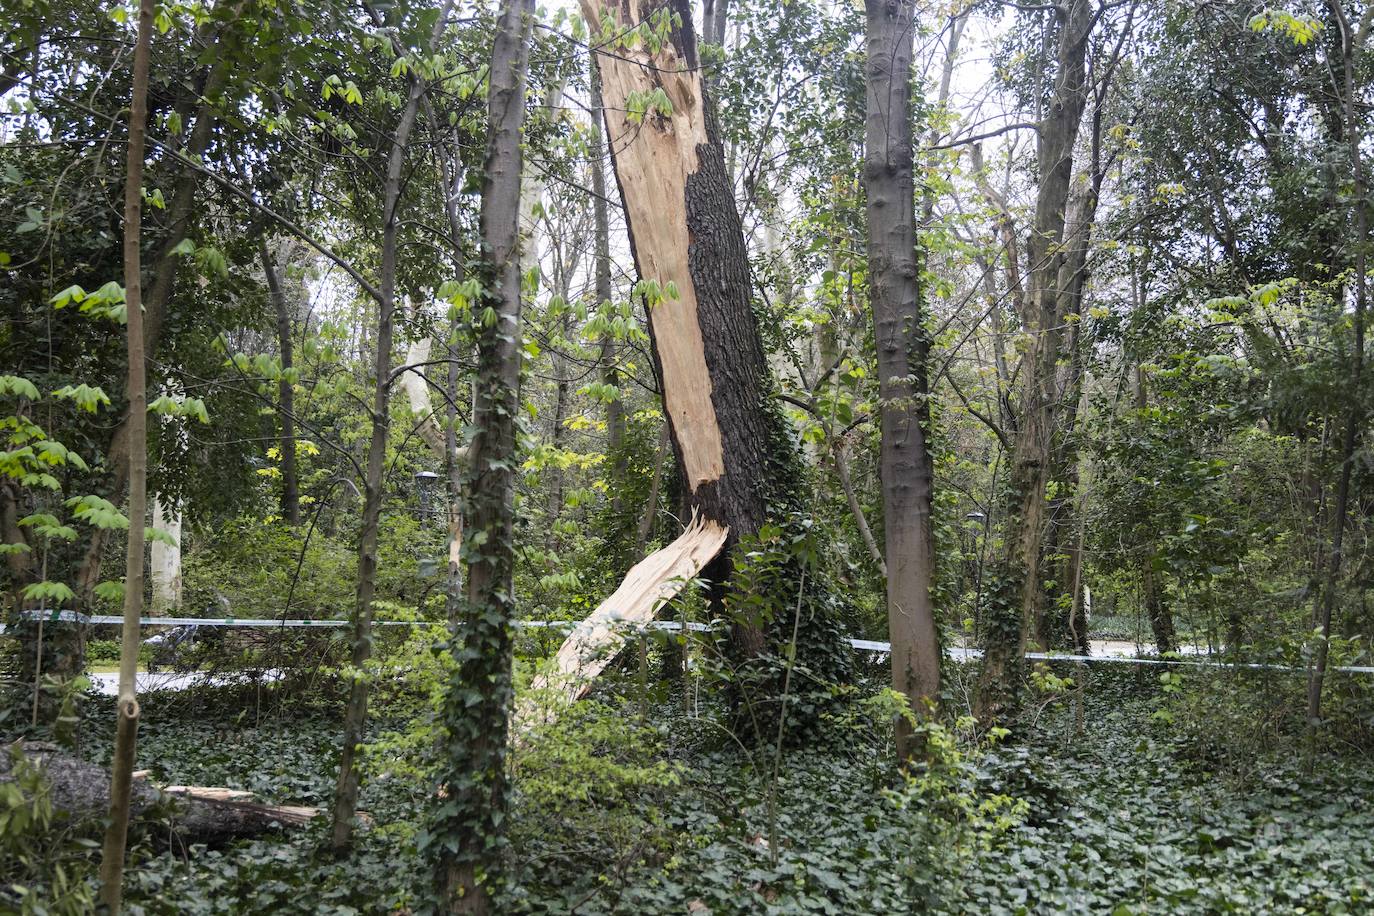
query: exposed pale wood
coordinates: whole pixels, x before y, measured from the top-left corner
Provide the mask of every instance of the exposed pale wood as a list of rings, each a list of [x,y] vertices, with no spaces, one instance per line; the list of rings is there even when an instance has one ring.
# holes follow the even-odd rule
[[[669,41],[655,55],[642,43],[596,55],[608,112],[606,123],[629,222],[634,228],[634,249],[641,276],[665,288],[670,281],[677,287],[678,298],[666,298],[651,308],[662,372],[665,405],[680,441],[686,481],[691,490],[720,478],[724,472],[722,436],[712,399],[713,388],[698,319],[698,297],[689,268],[690,236],[684,190],[699,167],[698,146],[709,144],[700,74]],[[630,0],[623,4],[592,0],[581,0],[586,21],[596,27],[605,12],[623,26],[638,24],[658,3]],[[639,123],[632,122],[621,101],[660,87],[672,102],[672,115],[646,114]]]
[[[678,594],[724,546],[729,531],[722,526],[709,520],[694,518],[682,535],[670,544],[645,558],[631,569],[617,590],[573,630],[545,671],[534,680],[531,693],[517,708],[517,729],[524,729],[536,723],[539,710],[534,704],[552,693],[559,700],[567,704],[585,695],[593,680],[603,671],[626,641],[634,625],[650,622],[663,605]]]
[[[432,407],[428,382],[422,369],[418,368],[404,373],[401,378],[411,411],[418,419],[418,433],[429,448],[442,460],[445,456],[445,436],[437,421]],[[432,338],[426,337],[411,343],[406,356],[406,365],[419,366],[429,361],[432,348]]]
[[[181,608],[183,590],[181,544],[182,524],[182,512],[179,506],[165,504],[161,498],[155,498],[153,504],[153,528],[168,533],[176,543],[168,544],[160,540],[152,540],[150,565],[152,592],[151,612],[153,616],[174,615]]]
[[[246,801],[254,798],[254,793],[246,790],[239,790],[223,787],[213,787],[173,785],[164,787],[163,791],[169,794],[180,795],[206,800],[223,801]]]

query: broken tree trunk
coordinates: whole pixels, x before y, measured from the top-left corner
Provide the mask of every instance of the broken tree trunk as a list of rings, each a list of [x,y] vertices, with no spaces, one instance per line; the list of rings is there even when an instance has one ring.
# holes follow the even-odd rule
[[[772,383],[753,307],[750,268],[740,219],[699,64],[690,2],[678,0],[665,4],[647,0],[581,0],[584,16],[595,32],[608,31],[595,56],[601,80],[609,144],[625,210],[632,249],[648,304],[649,329],[673,445],[689,510],[726,531],[724,549],[759,531],[767,519],[801,508],[796,487],[801,480],[795,448],[780,412],[772,407]],[[737,625],[733,631],[733,653],[745,660],[762,654],[767,641],[758,625]],[[702,570],[716,586],[713,597],[719,608],[732,565],[724,552]],[[637,30],[664,23],[663,15],[671,17],[665,43],[634,40]],[[657,96],[670,103],[636,113],[636,101]],[[832,623],[822,614],[807,616],[811,625]]]
[[[611,3],[606,0],[582,0],[583,14],[594,30],[609,30],[594,59],[600,78],[609,144],[646,303],[656,371],[661,381],[667,423],[693,522],[676,541],[635,565],[616,592],[574,630],[535,687],[551,688],[563,702],[576,699],[625,642],[623,623],[644,623],[699,573],[714,583],[712,602],[721,609],[732,566],[726,549],[759,531],[769,517],[799,509],[797,454],[780,412],[771,406],[772,383],[753,307],[750,267],[738,212],[699,65],[689,0]],[[801,646],[816,657],[806,659],[819,677],[840,676],[848,656],[829,645],[839,636],[835,622],[819,604],[809,615]],[[731,644],[738,661],[749,663],[763,654],[767,641],[761,623],[735,623]],[[626,37],[666,12],[671,18],[667,43],[633,41]],[[633,102],[660,92],[670,103],[639,115]],[[533,700],[517,709],[516,734],[529,724]]]
[[[142,779],[135,779],[131,787],[129,810],[131,822],[157,822],[161,833],[169,826],[172,838],[184,848],[196,843],[214,845],[241,838],[251,837],[273,829],[303,825],[318,813],[318,808],[269,805],[251,801],[252,794],[223,788],[180,786],[159,788]],[[27,764],[37,768],[47,787],[53,807],[65,820],[98,824],[108,811],[110,803],[110,783],[106,769],[61,752],[55,744],[30,742],[17,748]],[[0,749],[0,784],[16,781],[14,748]]]

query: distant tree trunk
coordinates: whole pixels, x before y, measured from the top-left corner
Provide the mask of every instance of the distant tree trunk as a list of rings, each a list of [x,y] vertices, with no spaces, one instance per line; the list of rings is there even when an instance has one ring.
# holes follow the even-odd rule
[[[915,224],[914,159],[911,109],[914,0],[867,0],[867,77],[865,190],[868,227],[868,273],[878,359],[881,406],[881,477],[883,494],[887,597],[893,688],[908,698],[917,715],[929,715],[938,699],[940,684],[940,652],[931,591],[934,567],[931,512],[932,477],[921,413],[927,391],[927,341],[922,322]],[[898,719],[897,744],[899,758],[906,759],[916,749],[908,722]]]
[[[872,560],[882,576],[887,580],[888,574],[886,561],[882,551],[878,545],[866,518],[851,479],[845,445],[842,438],[834,436],[832,430],[830,434],[832,462],[838,480],[855,524]]]
[[[609,137],[639,275],[666,292],[662,301],[649,303],[649,328],[667,416],[690,510],[728,529],[727,549],[702,573],[709,581],[725,584],[731,572],[730,549],[739,539],[757,533],[766,520],[801,508],[799,458],[783,416],[772,401],[773,386],[753,308],[750,267],[740,220],[699,61],[689,0],[672,0],[669,7],[680,19],[658,50],[642,44],[597,52],[606,110],[619,113],[608,121]],[[662,7],[653,3],[582,0],[584,16],[595,31],[608,15],[619,29],[632,29]],[[768,643],[761,626],[735,625],[731,650],[742,660],[759,655]],[[648,112],[639,124],[627,117],[634,97],[662,90],[672,103],[672,113]],[[810,638],[834,623],[820,612],[809,616],[803,644],[821,646],[828,637]],[[667,294],[671,282],[678,296]]]
[[[1139,562],[1139,574],[1141,585],[1141,601],[1153,634],[1157,650],[1161,655],[1177,650],[1177,645],[1171,609],[1165,600],[1155,565],[1158,544],[1152,535],[1147,537],[1143,544]],[[1138,364],[1135,369],[1135,406],[1143,424],[1144,412],[1148,406],[1148,383],[1142,369]]]
[[[729,0],[704,0],[703,9],[704,32],[703,39],[708,44],[719,46],[723,46],[725,40],[729,11]]]
[[[140,647],[139,620],[143,608],[147,456],[146,416],[147,406],[141,271],[141,239],[143,175],[152,29],[154,12],[153,0],[140,0],[133,65],[127,152],[127,171],[124,191],[123,268],[125,285],[127,358],[129,488],[126,569],[117,710],[117,724],[110,790],[109,821],[103,841],[100,870],[100,901],[112,915],[120,913],[122,902],[122,881],[132,798],[132,782],[140,709],[136,694],[136,675]]]
[[[613,296],[611,270],[609,216],[604,158],[606,154],[602,126],[604,122],[600,74],[594,59],[589,62],[591,91],[592,129],[590,158],[593,195],[595,292],[598,309],[610,305]],[[613,516],[618,520],[624,508],[619,485],[625,480],[628,467],[628,457],[625,453],[626,418],[623,400],[617,395],[606,403],[607,450],[611,463],[610,491]],[[618,389],[621,381],[617,363],[617,342],[608,334],[603,337],[599,358],[603,382]]]
[[[1356,45],[1356,34],[1339,0],[1328,0],[1328,7],[1339,27],[1342,64],[1345,128],[1352,173],[1352,195],[1355,220],[1354,258],[1355,275],[1352,353],[1350,361],[1350,381],[1345,390],[1352,395],[1342,445],[1340,470],[1333,513],[1331,543],[1317,624],[1320,634],[1308,686],[1308,719],[1310,736],[1314,739],[1321,720],[1322,696],[1329,655],[1329,642],[1343,559],[1344,531],[1348,520],[1351,484],[1360,433],[1366,410],[1362,385],[1367,303],[1367,261],[1370,232],[1369,202],[1367,197],[1362,148],[1363,136],[1358,113],[1356,70],[1361,51]],[[1368,18],[1360,27],[1361,38],[1368,27]]]
[[[373,649],[372,625],[373,601],[376,585],[377,547],[384,490],[387,440],[390,428],[390,396],[392,388],[392,354],[396,305],[396,281],[404,164],[425,84],[412,72],[406,101],[393,134],[389,138],[389,153],[383,188],[381,258],[370,441],[364,474],[363,505],[358,548],[358,580],[352,628],[351,666],[355,669],[345,713],[340,769],[333,801],[330,845],[337,855],[351,847],[360,783],[356,755],[366,730],[369,681],[364,671]],[[433,48],[442,34],[453,4],[446,2],[432,29],[429,45]]]
[[[182,508],[177,505],[167,506],[163,500],[155,498],[153,504],[152,527],[169,535],[175,543],[169,544],[159,540],[152,543],[150,549],[151,597],[151,613],[157,617],[175,613],[181,608],[182,594],[181,548],[182,524]]]
[[[492,51],[487,140],[481,207],[482,256],[479,271],[483,296],[476,314],[489,307],[497,314],[494,324],[473,323],[477,346],[477,388],[465,494],[470,531],[465,548],[469,571],[463,621],[453,634],[457,667],[444,700],[443,717],[446,732],[441,749],[441,793],[447,796],[434,815],[436,887],[442,905],[448,912],[485,914],[491,910],[491,892],[501,878],[502,825],[507,807],[506,753],[513,685],[514,468],[520,369],[520,328],[519,225],[522,160],[521,133],[525,118],[525,91],[534,0],[507,0],[501,7]]]
[[[462,613],[463,579],[461,552],[463,536],[462,476],[468,450],[458,447],[458,406],[462,375],[458,359],[459,351],[456,344],[462,329],[462,318],[456,314],[450,318],[444,349],[447,360],[445,382],[445,420],[442,445],[447,487],[449,536],[445,590],[446,619],[451,627],[459,627]],[[462,146],[455,131],[451,147],[437,153],[444,203],[444,209],[449,228],[450,260],[455,282],[463,282],[467,272],[463,243],[464,234],[459,203],[462,192]],[[441,124],[432,107],[426,102],[426,111],[430,122],[435,125]]]
[[[550,441],[554,462],[548,472],[548,535],[550,547],[557,543],[554,527],[563,509],[564,500],[563,473],[559,463],[564,437],[564,427],[570,390],[566,360],[556,352],[551,355],[555,379],[555,392]],[[566,317],[559,320],[564,328],[561,333],[566,337],[567,323]]]
[[[666,420],[660,430],[646,503],[637,529],[634,556],[635,562],[644,557],[658,512],[667,449],[670,443],[670,431]]]
[[[294,385],[291,379],[294,366],[291,317],[279,274],[264,237],[260,242],[260,255],[275,315],[282,374],[278,384],[278,392],[282,486],[281,505],[283,517],[293,527],[300,525],[300,513],[296,463],[296,451],[294,415]]]
[[[1024,664],[1022,660],[1034,620],[1046,517],[1046,497],[1057,403],[1057,368],[1061,353],[1061,315],[1060,268],[1067,254],[1064,245],[1065,213],[1070,195],[1074,149],[1087,99],[1085,62],[1086,46],[1095,20],[1089,0],[1069,0],[1050,11],[1057,64],[1050,107],[1040,124],[1038,154],[1040,176],[1034,222],[1028,248],[1032,282],[1026,322],[1031,341],[1021,366],[1023,390],[1003,512],[1003,545],[983,619],[984,654],[975,704],[976,717],[988,724],[1005,719],[1017,706]]]

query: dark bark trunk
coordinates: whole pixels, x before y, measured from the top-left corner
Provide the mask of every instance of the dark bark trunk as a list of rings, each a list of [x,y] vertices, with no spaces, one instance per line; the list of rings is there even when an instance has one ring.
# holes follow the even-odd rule
[[[675,285],[679,295],[649,304],[649,329],[675,451],[691,511],[728,528],[728,548],[757,532],[770,516],[780,519],[802,507],[797,487],[802,479],[796,449],[782,415],[772,401],[773,388],[753,308],[750,269],[741,224],[698,57],[690,3],[674,0],[669,5],[681,20],[661,49],[617,47],[615,53],[597,52],[607,110],[626,112],[631,94],[661,89],[673,104],[671,115],[650,113],[638,124],[619,114],[607,124],[638,272],[643,280]],[[656,3],[616,5],[597,0],[583,0],[584,15],[595,29],[607,13],[623,28],[632,28],[663,6]],[[741,662],[760,654],[768,641],[758,624],[734,626],[731,649]],[[727,549],[703,571],[706,578],[723,586],[732,570]],[[807,635],[835,628],[825,612],[807,616]],[[821,648],[828,637],[807,636],[803,642]],[[839,663],[840,653],[835,650],[822,666]]]
[[[143,607],[147,464],[147,405],[141,270],[141,239],[143,176],[151,43],[154,11],[153,0],[140,0],[133,64],[123,221],[123,273],[125,284],[126,321],[129,466],[128,528],[117,711],[117,726],[109,793],[108,823],[103,840],[100,869],[100,900],[114,916],[121,912],[122,882],[132,799],[132,781],[140,710],[136,695],[136,674],[140,647],[139,622]]]
[[[1147,537],[1141,547],[1139,573],[1141,584],[1141,601],[1152,631],[1157,651],[1162,655],[1177,650],[1177,644],[1171,608],[1165,600],[1162,587],[1155,567],[1158,545],[1153,537]],[[1141,366],[1135,368],[1135,406],[1141,423],[1148,404],[1148,385]]]
[[[883,497],[888,619],[893,688],[907,697],[918,717],[933,713],[940,685],[940,653],[931,589],[935,564],[931,522],[932,480],[923,418],[926,395],[928,343],[922,322],[916,237],[911,84],[914,4],[909,0],[868,0],[867,11],[867,75],[865,191],[868,228],[868,273],[878,361],[881,408],[881,476]],[[915,750],[914,734],[906,719],[897,720],[897,751],[903,761]]]
[[[1022,658],[1029,639],[1040,574],[1046,515],[1046,494],[1058,397],[1057,368],[1061,352],[1061,266],[1067,254],[1062,244],[1073,169],[1073,154],[1087,97],[1085,63],[1086,44],[1094,21],[1089,0],[1073,0],[1054,9],[1054,36],[1057,65],[1050,107],[1040,125],[1038,155],[1040,174],[1035,215],[1028,248],[1032,290],[1026,317],[1031,343],[1022,363],[1022,395],[1003,511],[1003,546],[984,616],[983,655],[974,714],[987,725],[1006,719],[1017,707],[1024,664]]]
[[[1329,643],[1343,559],[1344,535],[1349,513],[1351,484],[1359,436],[1365,414],[1362,385],[1367,301],[1367,255],[1370,227],[1370,220],[1362,154],[1363,133],[1358,119],[1356,95],[1359,90],[1356,78],[1357,56],[1361,56],[1351,24],[1339,0],[1328,0],[1328,6],[1339,27],[1342,64],[1345,130],[1351,162],[1355,224],[1354,252],[1355,256],[1354,314],[1352,318],[1352,350],[1348,391],[1352,394],[1342,443],[1341,462],[1332,521],[1331,549],[1326,566],[1326,579],[1322,591],[1318,625],[1320,633],[1308,686],[1308,719],[1310,734],[1314,742],[1321,719],[1322,696],[1329,655]]]
[[[144,821],[156,840],[167,839],[181,854],[197,843],[217,845],[284,827],[302,825],[310,818],[310,809],[286,808],[249,802],[211,800],[165,792],[141,779],[130,784],[128,807],[131,823]],[[42,742],[27,742],[19,747],[26,765],[39,769],[54,807],[66,822],[96,829],[110,810],[111,794],[108,770],[63,753],[56,745]],[[0,749],[0,785],[15,782],[13,750],[8,747]]]
[[[636,562],[645,556],[647,545],[652,534],[658,511],[668,447],[670,443],[669,428],[666,421],[660,430],[651,477],[649,490],[636,534],[636,542],[634,556]]]
[[[468,564],[467,600],[460,631],[454,631],[456,670],[444,701],[443,716],[447,731],[442,748],[441,777],[447,800],[436,813],[432,830],[436,838],[436,885],[442,905],[452,912],[488,913],[492,892],[501,877],[502,825],[507,807],[506,753],[513,688],[514,471],[520,367],[521,307],[519,210],[522,163],[521,141],[533,0],[508,0],[502,5],[492,52],[487,139],[481,210],[482,260],[479,269],[483,294],[475,315],[490,307],[497,317],[493,323],[474,322],[477,349],[477,389],[465,492],[470,535],[464,551]]]
[[[564,440],[564,426],[570,389],[566,360],[556,351],[551,354],[555,379],[555,392],[550,441],[554,462],[548,469],[547,543],[550,548],[557,546],[558,540],[554,529],[564,505],[564,475],[558,459]],[[566,316],[559,323],[563,326],[558,335],[566,339],[569,329]]]
[[[281,507],[284,519],[293,527],[300,525],[300,511],[296,464],[294,397],[294,385],[291,378],[294,365],[293,352],[292,322],[280,276],[265,239],[260,241],[260,253],[270,297],[274,308],[282,374],[278,384],[278,391],[282,488]]]
[[[591,89],[592,131],[590,159],[593,194],[595,292],[598,309],[610,305],[613,293],[611,271],[609,213],[604,159],[606,155],[602,126],[604,122],[600,75],[594,58],[589,64]],[[623,510],[623,501],[620,490],[628,469],[628,457],[625,452],[626,417],[623,401],[617,395],[606,404],[607,451],[611,464],[610,484],[612,515],[619,521]],[[618,344],[609,334],[603,338],[599,359],[603,383],[619,388]]]

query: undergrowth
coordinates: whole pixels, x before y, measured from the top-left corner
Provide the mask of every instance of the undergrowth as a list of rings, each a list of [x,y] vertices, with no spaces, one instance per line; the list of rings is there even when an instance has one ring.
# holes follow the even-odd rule
[[[991,744],[960,722],[926,736],[933,764],[898,779],[889,767],[892,697],[876,686],[841,690],[821,741],[785,750],[774,784],[771,750],[742,746],[720,728],[721,715],[698,697],[665,690],[641,708],[632,680],[616,681],[517,754],[509,881],[498,912],[531,914],[762,913],[1358,913],[1374,907],[1374,769],[1367,759],[1326,757],[1314,771],[1283,748],[1253,757],[1245,768],[1221,766],[1158,712],[1168,702],[1153,672],[1095,673],[1084,695],[1084,732],[1076,733],[1071,697],[1051,706],[1027,734]],[[180,857],[164,851],[154,827],[139,834],[128,873],[127,912],[134,914],[321,913],[402,913],[427,911],[429,875],[418,852],[430,790],[403,767],[379,767],[365,785],[361,805],[370,822],[351,857],[338,862],[323,854],[325,823]],[[269,802],[327,806],[334,779],[336,732],[329,709],[290,705],[259,717],[242,695],[225,694],[223,703],[188,704],[149,697],[138,758],[158,782],[245,787]],[[20,906],[17,883],[36,901],[57,892],[72,897],[74,880],[92,881],[96,854],[83,838],[47,827],[24,847],[29,867],[8,857],[0,909]],[[63,864],[61,888],[32,865],[36,853]],[[105,763],[109,748],[87,738],[82,754]],[[99,720],[111,715],[107,702],[91,701],[84,714]]]

